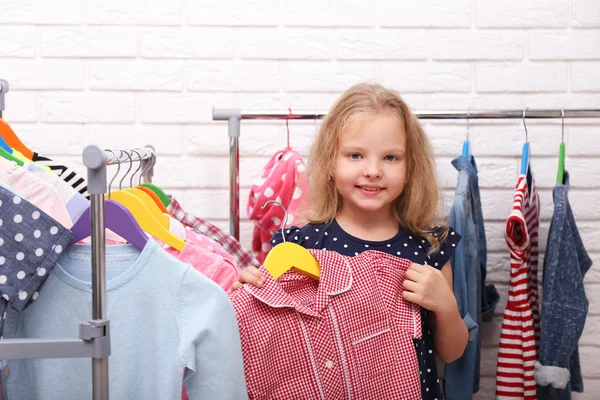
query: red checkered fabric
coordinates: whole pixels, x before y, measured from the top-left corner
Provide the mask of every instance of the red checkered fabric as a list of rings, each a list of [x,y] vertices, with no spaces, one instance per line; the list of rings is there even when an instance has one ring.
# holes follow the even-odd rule
[[[244,269],[250,266],[260,267],[261,263],[256,259],[252,253],[244,249],[236,239],[222,231],[220,228],[209,222],[185,212],[178,201],[170,195],[171,201],[167,209],[172,216],[186,226],[196,229],[202,234],[216,241],[222,245],[223,249],[234,257],[239,267]]]
[[[421,390],[418,364],[412,339],[421,337],[421,314],[418,306],[402,299],[404,277],[411,261],[376,251],[366,251],[355,257],[344,256],[332,251],[310,249],[321,265],[320,282],[291,270],[282,275],[276,282],[262,266],[266,281],[261,289],[247,284],[232,294],[231,299],[237,314],[241,338],[246,380],[250,399],[421,399]]]
[[[540,330],[537,270],[538,266],[538,233],[540,204],[533,176],[528,183],[526,175],[521,175],[517,181],[512,211],[506,223],[505,239],[510,251],[510,280],[507,307],[504,312],[497,360],[496,399],[515,399],[536,400],[536,383],[534,377],[534,369],[537,358]]]

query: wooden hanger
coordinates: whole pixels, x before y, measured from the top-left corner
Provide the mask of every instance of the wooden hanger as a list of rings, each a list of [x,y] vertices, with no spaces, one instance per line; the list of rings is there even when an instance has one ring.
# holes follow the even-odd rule
[[[320,276],[320,267],[318,262],[314,256],[305,248],[295,243],[285,241],[284,227],[288,219],[288,214],[286,209],[278,202],[273,200],[269,200],[262,206],[263,210],[269,203],[275,203],[284,209],[285,217],[281,229],[283,242],[273,247],[267,255],[263,264],[275,280],[278,279],[282,274],[293,268],[299,272],[318,280]]]

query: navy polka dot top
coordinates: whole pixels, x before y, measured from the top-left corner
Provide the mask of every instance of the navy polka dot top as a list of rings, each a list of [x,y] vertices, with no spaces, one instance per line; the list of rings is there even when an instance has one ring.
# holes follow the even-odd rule
[[[348,256],[355,256],[366,250],[376,250],[407,259],[416,263],[428,265],[440,269],[450,258],[456,246],[460,239],[460,235],[451,228],[447,239],[442,245],[439,252],[430,256],[426,255],[430,247],[429,243],[424,239],[401,229],[394,237],[384,241],[369,241],[357,238],[344,231],[334,218],[332,222],[318,225],[314,224],[308,224],[301,228],[293,227],[284,230],[286,241],[294,242],[306,248],[329,250]],[[414,341],[421,377],[422,400],[443,400],[441,387],[437,372],[433,338],[433,333],[427,318],[428,311],[422,308],[422,339]],[[270,241],[274,245],[282,242],[282,231],[278,230]]]

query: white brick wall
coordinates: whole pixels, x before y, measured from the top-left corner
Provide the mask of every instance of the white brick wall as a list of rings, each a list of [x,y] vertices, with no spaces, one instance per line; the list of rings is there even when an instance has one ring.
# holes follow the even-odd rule
[[[356,0],[350,1],[184,0],[3,0],[0,22],[0,77],[11,82],[4,115],[25,143],[38,151],[77,164],[83,147],[91,142],[106,147],[154,145],[159,154],[154,181],[178,197],[189,210],[226,228],[228,215],[228,142],[225,123],[212,122],[211,107],[308,110],[327,109],[343,89],[361,80],[379,81],[400,91],[414,109],[600,108],[600,3],[596,0]],[[480,182],[489,246],[489,280],[501,288],[503,301],[492,324],[485,326],[480,399],[493,399],[496,351],[508,280],[508,260],[502,232],[518,170],[524,134],[521,121],[472,121],[470,139],[481,170]],[[596,264],[600,262],[600,120],[566,120],[567,167],[572,177],[571,203],[585,244]],[[286,145],[285,123],[243,121],[241,142],[242,242],[249,245],[253,225],[244,218],[248,187],[272,153]],[[534,167],[542,201],[542,249],[552,213],[552,196],[560,137],[560,121],[529,121],[528,126]],[[585,278],[591,312],[580,345],[586,390],[574,399],[596,399],[600,388],[600,267],[595,264]],[[448,208],[457,176],[449,163],[460,151],[466,124],[456,121],[423,123],[434,144]],[[312,122],[291,122],[291,144],[306,156],[316,127]]]

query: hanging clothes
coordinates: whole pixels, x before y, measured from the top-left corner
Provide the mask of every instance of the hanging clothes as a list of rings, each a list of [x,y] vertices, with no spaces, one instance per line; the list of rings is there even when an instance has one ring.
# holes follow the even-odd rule
[[[200,233],[216,241],[221,244],[226,252],[230,254],[236,259],[236,263],[240,268],[244,269],[250,266],[259,267],[261,264],[248,250],[244,249],[236,239],[222,231],[219,227],[207,221],[185,212],[178,201],[173,196],[168,196],[171,202],[167,208],[170,214],[176,219],[186,226],[196,229]]]
[[[413,340],[421,337],[421,317],[419,306],[405,301],[402,296],[405,273],[413,262],[376,251],[367,251],[355,257],[348,257],[332,251],[310,250],[319,262],[321,269],[319,281],[290,270],[275,281],[264,267],[260,267],[266,279],[262,289],[247,285],[232,294],[231,298],[238,318],[249,398],[254,399],[421,399],[420,378]]]
[[[111,350],[109,374],[109,394],[111,399],[180,399],[182,382],[191,400],[202,399],[216,399],[235,400],[247,398],[240,341],[234,309],[222,289],[187,264],[182,263],[161,249],[155,241],[149,240],[141,251],[130,245],[106,247],[106,306],[111,325]],[[40,338],[72,336],[80,322],[90,320],[91,300],[91,246],[77,244],[66,249],[45,285],[43,302],[37,301],[19,315],[9,315],[5,337],[36,337]],[[92,371],[90,359],[13,360],[9,362],[10,373],[7,380],[9,398],[45,400],[89,398],[92,392]]]
[[[63,180],[70,185],[77,191],[85,197],[89,199],[89,194],[87,191],[87,184],[85,179],[74,170],[66,166],[47,157],[43,156],[35,152],[33,154],[32,161],[41,165],[46,166]]]
[[[63,226],[70,229],[73,223],[66,208],[60,196],[54,187],[38,178],[31,172],[13,162],[0,157],[0,182],[10,187],[18,194],[29,201],[56,220]]]
[[[532,400],[536,399],[536,383],[534,377],[534,371],[540,334],[537,279],[538,254],[539,200],[531,168],[529,168],[526,175],[520,175],[517,182],[512,210],[506,224],[505,238],[510,252],[510,280],[507,306],[504,312],[499,347],[496,378],[496,399],[519,399]]]
[[[256,223],[253,233],[252,248],[257,255],[257,259],[262,263],[271,248],[270,240],[276,230],[292,224],[297,217],[296,225],[302,225],[302,215],[307,211],[308,187],[308,179],[305,166],[300,154],[293,150],[287,149],[275,154],[269,161],[261,173],[259,182],[252,185],[247,206],[248,217]],[[263,208],[268,200],[276,200],[282,206],[272,203]],[[284,207],[288,214],[288,220],[284,222],[285,216]]]
[[[7,309],[9,305],[17,311],[23,311],[38,298],[41,288],[57,262],[62,252],[72,240],[73,234],[59,223],[27,200],[2,186],[0,186],[0,249],[0,337],[2,340]]]
[[[471,156],[470,160],[461,156],[451,162],[458,171],[458,179],[454,202],[447,221],[463,238],[458,244],[451,258],[453,269],[453,288],[461,316],[469,332],[469,338],[465,351],[460,358],[445,366],[444,381],[445,394],[448,400],[457,400],[468,399],[479,390],[481,339],[482,314],[491,317],[499,299],[499,295],[493,284],[485,286],[487,248],[475,157]]]
[[[589,303],[584,290],[584,276],[593,264],[582,242],[568,199],[568,192],[570,187],[569,174],[565,171],[562,184],[555,186],[553,191],[554,211],[550,227],[544,262],[541,331],[541,337],[538,361],[535,366],[535,379],[538,385],[538,399],[571,400],[571,391],[583,392],[583,387],[578,348],[578,343],[584,328]]]

